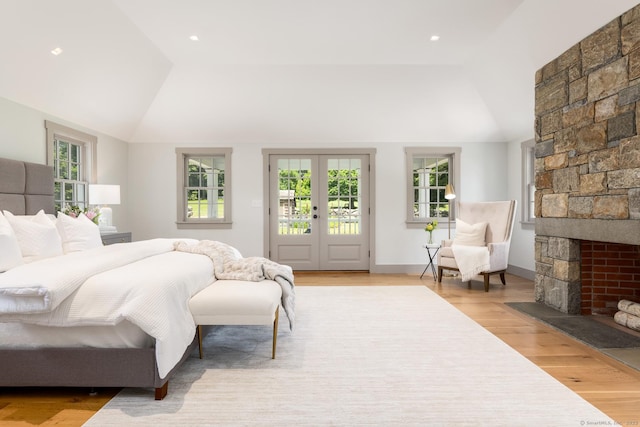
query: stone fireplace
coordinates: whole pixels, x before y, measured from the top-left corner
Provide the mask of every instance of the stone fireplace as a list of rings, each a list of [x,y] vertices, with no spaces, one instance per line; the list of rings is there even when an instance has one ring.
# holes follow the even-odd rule
[[[535,115],[536,155],[535,164],[536,264],[535,297],[537,301],[569,314],[599,314],[612,315],[619,299],[625,299],[640,302],[640,139],[638,132],[640,126],[640,5],[615,19],[572,47],[538,71],[535,77]]]

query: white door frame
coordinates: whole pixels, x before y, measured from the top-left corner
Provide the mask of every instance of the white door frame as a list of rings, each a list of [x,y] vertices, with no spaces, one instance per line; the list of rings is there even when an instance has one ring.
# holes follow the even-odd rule
[[[269,217],[270,198],[269,159],[270,155],[365,155],[369,157],[369,201],[370,205],[369,226],[369,271],[373,271],[375,264],[375,224],[376,212],[375,208],[376,204],[375,195],[375,159],[376,149],[372,148],[352,148],[316,149],[309,148],[305,149],[262,149],[263,161],[263,252],[265,257],[269,258],[270,244],[270,230]]]

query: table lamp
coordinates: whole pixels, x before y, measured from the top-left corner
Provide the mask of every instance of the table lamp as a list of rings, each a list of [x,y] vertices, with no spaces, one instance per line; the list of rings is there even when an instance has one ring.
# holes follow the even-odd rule
[[[101,233],[114,233],[118,231],[112,223],[112,209],[107,205],[116,205],[120,204],[120,185],[105,185],[91,184],[89,187],[89,203],[99,206],[100,212],[100,216],[98,220]]]

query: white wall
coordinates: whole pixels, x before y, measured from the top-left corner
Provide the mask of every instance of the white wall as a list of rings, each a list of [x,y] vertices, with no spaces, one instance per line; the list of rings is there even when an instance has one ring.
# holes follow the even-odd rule
[[[126,200],[128,191],[127,158],[127,143],[112,137],[94,131],[0,97],[0,157],[39,163],[46,163],[46,138],[45,119],[94,135],[98,137],[97,149],[98,169],[97,183],[106,184],[121,184],[121,200]],[[120,231],[130,229],[129,216],[126,212],[126,208],[124,204],[117,206],[112,206],[114,223]]]
[[[263,175],[263,148],[292,148],[268,144],[244,144],[232,146],[232,195],[233,228],[220,230],[178,230],[176,226],[176,144],[129,144],[129,169],[130,183],[128,204],[132,213],[130,224],[137,240],[161,236],[222,240],[235,246],[246,256],[263,256],[263,208],[252,206],[252,201],[262,201]],[[406,179],[404,147],[418,144],[393,143],[349,144],[352,148],[376,148],[376,264],[383,270],[398,270],[398,266],[423,265],[426,253],[421,246],[426,243],[426,233],[420,229],[410,229],[406,227]],[[461,161],[462,177],[457,190],[458,200],[478,201],[483,200],[502,200],[508,197],[507,172],[507,143],[467,143],[457,145],[462,147]],[[434,240],[440,240],[447,237],[447,224],[443,222],[434,233]],[[295,148],[330,148],[327,144],[301,144]],[[334,147],[345,148],[346,144],[333,144]]]
[[[404,145],[418,146],[418,144],[399,144],[378,145],[377,168],[377,229],[376,263],[380,265],[424,265],[426,257],[426,250],[422,248],[428,238],[427,233],[420,229],[410,229],[405,226],[406,210],[406,187]],[[456,200],[477,201],[504,200],[507,196],[507,189],[505,177],[506,143],[463,143],[456,146],[461,147],[461,182],[456,185]],[[448,238],[448,223],[443,221],[433,233],[435,243]],[[451,237],[455,236],[455,227],[452,223]],[[424,145],[438,145],[433,143]]]
[[[113,207],[115,224],[120,231],[132,231],[135,240],[157,237],[187,237],[222,240],[236,246],[246,256],[263,256],[263,209],[251,202],[262,201],[262,182],[263,148],[292,148],[272,143],[233,144],[232,162],[233,196],[233,228],[221,230],[178,230],[176,226],[176,144],[130,144],[4,99],[0,98],[0,157],[44,163],[46,159],[46,150],[44,120],[51,120],[98,136],[98,183],[121,184],[122,205]],[[442,144],[431,142],[423,144],[410,142],[328,144],[314,143],[298,144],[296,148],[326,148],[335,147],[376,148],[376,243],[375,262],[381,271],[401,271],[425,264],[426,255],[422,245],[426,243],[426,233],[420,229],[408,229],[405,224],[406,191],[405,146],[461,146],[461,181],[456,188],[458,200],[475,201],[515,198],[520,201],[520,143],[478,143]],[[522,228],[517,220],[512,245],[510,264],[533,271],[533,231]],[[437,242],[447,237],[447,223],[443,222],[433,234]]]
[[[509,198],[518,200],[518,210],[515,222],[509,260],[509,264],[535,273],[535,248],[534,244],[535,240],[534,224],[522,224],[521,220],[524,201],[522,196],[522,159],[521,142],[513,142],[508,145],[507,156],[507,172],[508,192]]]
[[[200,229],[178,230],[176,224],[177,208],[176,161],[175,144],[129,144],[129,170],[130,182],[128,203],[131,214],[131,226],[135,239],[146,239],[156,237],[188,237],[223,241],[237,247],[244,256],[262,256],[263,240],[262,220],[263,216],[262,208],[252,206],[252,200],[262,201],[262,146],[251,144],[245,144],[233,147],[232,158],[232,207],[233,229]]]

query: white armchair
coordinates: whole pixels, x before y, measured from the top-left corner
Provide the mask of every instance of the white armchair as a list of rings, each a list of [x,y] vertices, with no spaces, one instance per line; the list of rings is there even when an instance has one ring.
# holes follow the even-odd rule
[[[508,264],[509,251],[517,203],[515,199],[508,201],[486,202],[458,202],[458,218],[468,224],[488,223],[484,239],[489,255],[489,267],[478,273],[484,275],[484,288],[487,293],[489,289],[489,278],[491,274],[499,274],[503,285],[506,285],[505,274]],[[452,247],[456,240],[454,235],[454,240],[444,240],[437,256],[438,274],[438,282],[442,281],[443,270],[449,270],[460,271]],[[458,251],[459,257],[461,251]]]

